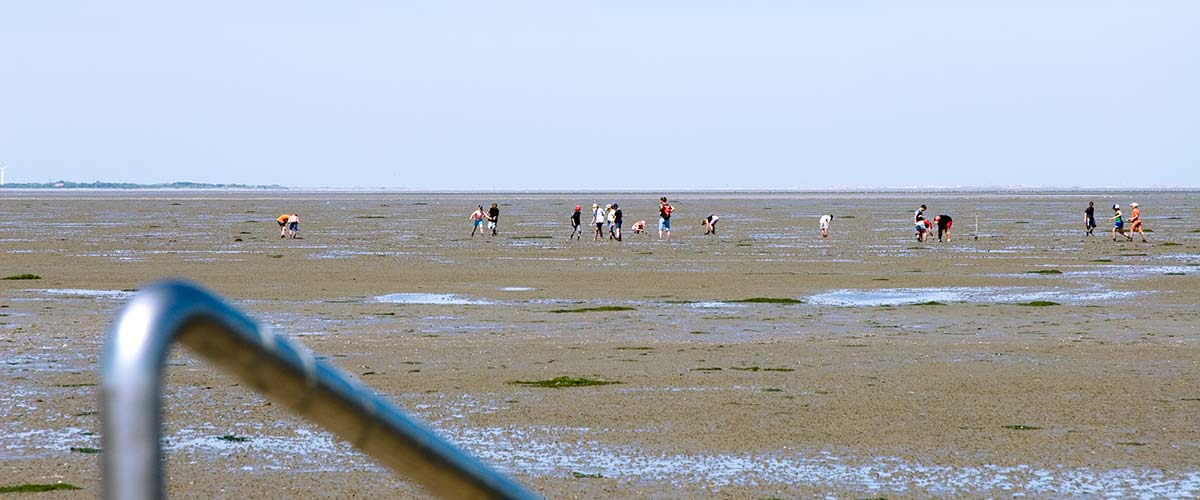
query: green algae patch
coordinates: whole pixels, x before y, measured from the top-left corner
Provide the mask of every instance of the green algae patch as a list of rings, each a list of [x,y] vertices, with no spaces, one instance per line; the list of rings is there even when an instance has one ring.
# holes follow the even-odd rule
[[[550,310],[551,313],[576,313],[599,312],[630,311],[635,310],[637,308],[626,306],[599,306],[595,307],[589,307],[570,309],[558,309]]]
[[[730,370],[744,371],[757,372],[761,370],[761,368],[757,366],[751,366],[747,367],[731,367]]]
[[[796,369],[788,368],[764,368],[763,371],[778,372],[794,372],[795,370]]]
[[[615,350],[654,350],[654,347],[638,346],[624,346],[620,347],[616,347]]]
[[[1179,243],[1173,242],[1166,242],[1159,244],[1159,246],[1183,246]]]
[[[376,215],[360,215],[362,216],[358,216],[355,218],[362,219],[386,219],[387,217],[388,216]]]
[[[248,437],[239,436],[228,434],[227,435],[223,435],[216,438],[216,439],[229,442],[247,442],[251,439]]]
[[[1089,261],[1089,262],[1100,263],[1109,263],[1114,262],[1110,259],[1094,259]]]
[[[947,304],[937,301],[928,301],[924,302],[920,302],[911,305],[918,306],[944,306]]]
[[[1022,303],[1017,304],[1021,306],[1034,307],[1038,307],[1057,306],[1062,304],[1051,301],[1037,300],[1039,301],[1034,301]]]
[[[1011,430],[1022,430],[1020,431],[1029,430],[1041,430],[1041,427],[1016,424],[1018,425],[1004,425],[1003,428]]]
[[[586,473],[575,471],[570,472],[574,478],[578,478],[582,479],[587,478],[604,478],[603,474],[595,473]]]
[[[773,304],[801,304],[805,303],[801,300],[789,298],[752,297],[754,298],[750,298],[730,301],[732,303],[750,303]]]
[[[1026,271],[1025,274],[1030,274],[1051,275],[1060,275],[1064,273],[1060,270],[1054,269],[1047,269],[1043,270]]]
[[[0,494],[9,493],[25,493],[44,492],[66,490],[80,490],[80,487],[66,483],[54,483],[52,484],[25,484],[9,486],[4,486],[0,487]]]
[[[70,383],[68,384],[54,384],[55,387],[66,388],[94,387],[98,384],[94,383]]]
[[[762,388],[761,391],[764,392],[782,392],[782,389],[778,388]]]
[[[99,453],[103,450],[97,448],[89,447],[70,447],[69,451],[88,454],[94,454]]]
[[[1146,446],[1147,444],[1148,443],[1131,441],[1129,442],[1117,442],[1114,444],[1121,446]]]
[[[723,369],[719,367],[699,367],[701,368],[695,368],[691,370],[693,371],[720,371]]]
[[[561,376],[550,379],[537,381],[522,381],[518,380],[510,381],[509,384],[518,385],[529,387],[552,388],[562,388],[609,385],[614,384],[620,384],[621,382],[616,381],[593,379],[578,377]]]
[[[23,273],[21,274],[12,275],[2,278],[5,280],[38,280],[43,278],[38,275],[27,273]]]

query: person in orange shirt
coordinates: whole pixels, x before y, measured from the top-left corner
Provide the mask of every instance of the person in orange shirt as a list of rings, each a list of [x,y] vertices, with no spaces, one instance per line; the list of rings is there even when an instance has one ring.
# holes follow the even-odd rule
[[[280,237],[281,239],[286,237],[287,223],[288,220],[291,216],[291,214],[281,214],[276,220],[280,228]]]
[[[1140,218],[1140,209],[1138,203],[1130,203],[1131,210],[1130,217],[1131,226],[1129,234],[1129,238],[1132,239],[1132,235],[1136,232],[1141,236],[1141,242],[1147,242],[1147,241],[1142,230],[1142,222]]]

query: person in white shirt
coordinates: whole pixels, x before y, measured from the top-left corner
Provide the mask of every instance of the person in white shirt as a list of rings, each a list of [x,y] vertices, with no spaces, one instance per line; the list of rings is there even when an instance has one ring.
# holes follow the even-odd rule
[[[593,205],[593,214],[592,221],[595,230],[594,235],[594,241],[599,241],[603,236],[603,231],[606,219],[605,211],[599,204],[595,203]]]
[[[832,214],[827,214],[820,217],[819,222],[819,228],[823,239],[828,237],[829,225],[833,218]]]
[[[707,235],[711,234],[715,236],[716,230],[716,226],[720,218],[716,214],[711,214],[700,223],[706,227],[704,234]]]

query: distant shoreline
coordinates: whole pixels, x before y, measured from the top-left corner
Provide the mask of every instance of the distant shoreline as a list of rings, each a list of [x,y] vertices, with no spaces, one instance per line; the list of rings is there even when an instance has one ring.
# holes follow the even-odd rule
[[[0,186],[0,189],[11,190],[223,190],[227,189],[250,190],[288,190],[286,186],[278,185],[217,184],[189,182],[184,181],[168,183],[145,184],[113,182],[86,182],[60,181],[55,182],[41,183],[10,183]]]
[[[340,193],[380,193],[430,195],[503,194],[545,195],[566,194],[644,194],[648,195],[723,194],[777,195],[798,194],[911,194],[930,193],[953,194],[1053,193],[1076,194],[1126,192],[1200,192],[1200,187],[1145,187],[1125,186],[1091,187],[1029,186],[963,186],[847,187],[756,189],[595,189],[424,189],[397,187],[302,187],[278,185],[266,185],[181,182],[146,184],[96,181],[87,183],[70,181],[60,181],[48,183],[10,183],[0,186],[0,190],[33,192],[52,191],[85,192],[157,191],[170,192],[195,191],[226,191],[249,192],[263,191],[305,193],[319,192]]]

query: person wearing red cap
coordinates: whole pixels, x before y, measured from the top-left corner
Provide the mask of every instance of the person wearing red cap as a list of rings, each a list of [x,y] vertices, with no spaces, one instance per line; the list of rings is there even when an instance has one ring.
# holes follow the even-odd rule
[[[572,233],[569,239],[580,239],[581,235],[580,225],[581,211],[581,205],[576,205],[574,209],[574,213],[570,217],[571,222],[572,226]]]

